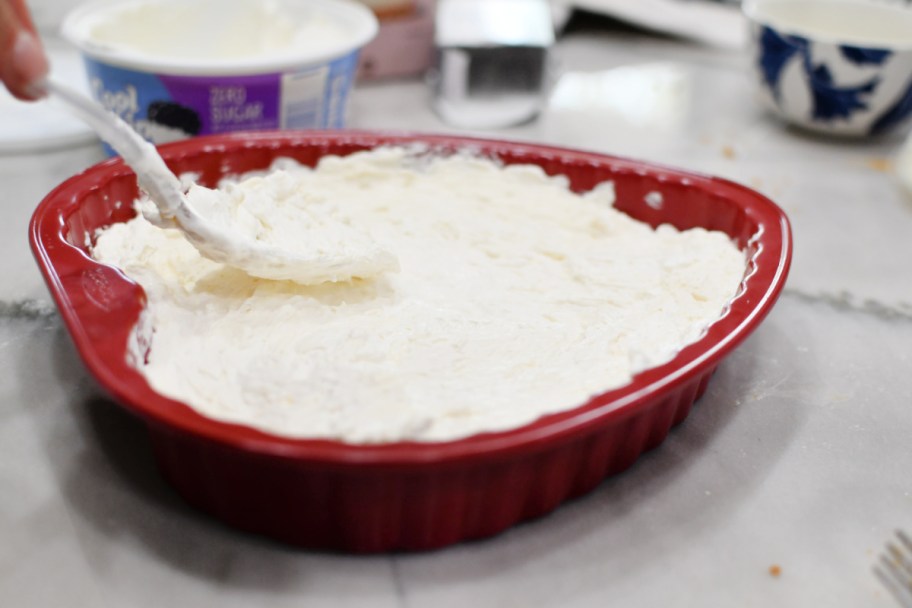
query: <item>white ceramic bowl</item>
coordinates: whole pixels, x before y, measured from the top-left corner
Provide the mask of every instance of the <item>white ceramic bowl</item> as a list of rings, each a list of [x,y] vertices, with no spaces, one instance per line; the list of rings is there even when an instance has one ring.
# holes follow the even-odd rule
[[[868,0],[746,0],[744,8],[752,29],[753,62],[758,74],[762,100],[777,114],[789,122],[800,127],[833,135],[856,136],[878,135],[904,129],[912,113],[912,9]]]
[[[114,111],[155,144],[197,135],[256,130],[329,128],[344,127],[348,93],[353,84],[359,51],[377,32],[377,19],[367,7],[350,0],[233,0],[96,0],[73,10],[64,20],[61,33],[81,50],[85,60],[92,93],[99,102]]]

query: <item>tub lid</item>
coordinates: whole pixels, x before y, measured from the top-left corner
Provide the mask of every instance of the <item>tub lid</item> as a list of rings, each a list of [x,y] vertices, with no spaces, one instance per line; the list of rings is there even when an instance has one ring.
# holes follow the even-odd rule
[[[66,16],[61,29],[63,36],[90,57],[102,63],[145,72],[175,75],[241,75],[274,73],[318,65],[346,56],[359,49],[376,35],[378,27],[376,17],[366,6],[349,0],[310,0],[304,3],[288,0],[145,0],[96,0],[75,9]]]

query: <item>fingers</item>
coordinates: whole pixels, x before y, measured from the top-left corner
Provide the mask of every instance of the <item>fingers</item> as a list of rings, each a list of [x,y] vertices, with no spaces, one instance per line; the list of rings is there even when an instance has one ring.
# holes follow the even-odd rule
[[[29,100],[41,97],[42,93],[33,87],[33,83],[47,75],[49,68],[49,64],[24,0],[0,0],[0,79],[6,86],[12,95],[20,99]]]

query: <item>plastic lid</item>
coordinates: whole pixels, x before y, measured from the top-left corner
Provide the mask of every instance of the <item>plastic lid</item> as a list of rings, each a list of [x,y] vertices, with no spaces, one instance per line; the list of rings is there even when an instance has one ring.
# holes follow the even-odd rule
[[[136,0],[98,0],[74,9],[64,20],[61,33],[83,52],[99,62],[145,72],[179,75],[238,75],[277,72],[308,65],[318,64],[347,55],[370,41],[376,34],[378,27],[376,17],[367,7],[349,0],[310,0],[304,3],[288,0]]]

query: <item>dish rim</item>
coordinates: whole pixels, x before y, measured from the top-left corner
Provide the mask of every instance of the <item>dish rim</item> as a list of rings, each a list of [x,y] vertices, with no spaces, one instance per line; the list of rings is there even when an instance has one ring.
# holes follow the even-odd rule
[[[380,467],[426,466],[512,456],[545,449],[597,427],[607,426],[646,409],[663,393],[712,368],[751,333],[771,309],[784,286],[793,254],[789,219],[775,203],[750,188],[725,179],[603,153],[542,144],[473,137],[402,132],[345,130],[309,132],[278,131],[244,132],[199,137],[159,146],[165,159],[173,162],[194,154],[223,153],[236,148],[299,146],[307,148],[422,144],[446,150],[477,150],[496,157],[505,154],[542,161],[555,160],[564,164],[607,165],[614,171],[623,170],[700,189],[708,194],[732,199],[760,228],[748,241],[756,248],[740,288],[725,312],[703,335],[665,363],[636,374],[630,383],[598,394],[574,408],[545,415],[521,427],[439,442],[408,441],[372,444],[354,444],[338,440],[293,438],[274,435],[249,427],[208,418],[183,403],[156,393],[123,354],[120,361],[102,358],[74,303],[67,278],[95,269],[130,285],[137,297],[125,312],[135,313],[124,331],[122,319],[116,326],[130,336],[146,305],[143,289],[117,269],[97,262],[66,239],[66,218],[75,212],[86,192],[132,172],[118,157],[103,161],[61,183],[40,202],[30,221],[29,238],[32,251],[84,364],[101,384],[120,404],[152,425],[248,452],[304,463],[341,466]]]

